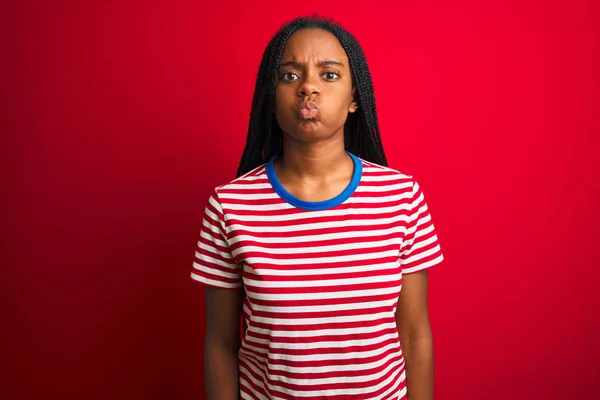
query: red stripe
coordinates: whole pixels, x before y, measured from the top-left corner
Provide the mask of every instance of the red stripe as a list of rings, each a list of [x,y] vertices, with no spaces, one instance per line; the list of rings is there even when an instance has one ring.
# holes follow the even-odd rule
[[[260,329],[275,332],[279,331],[294,332],[310,331],[326,329],[330,330],[341,329],[350,330],[354,328],[367,328],[377,326],[386,323],[395,322],[395,316],[390,315],[390,316],[374,319],[369,321],[336,322],[329,322],[325,324],[305,324],[287,325],[267,323],[252,321],[250,326]]]
[[[417,238],[418,233],[434,227],[432,221],[419,225],[413,234],[405,234],[430,215],[424,196],[415,204],[423,193],[412,177],[363,160],[363,177],[390,178],[384,181],[361,180],[359,188],[348,201],[335,207],[337,215],[303,210],[284,203],[271,187],[263,165],[247,174],[215,189],[205,209],[204,221],[216,228],[214,232],[203,226],[202,231],[207,235],[199,239],[197,263],[202,265],[207,271],[192,270],[198,276],[216,281],[215,285],[239,284],[243,274],[246,297],[243,313],[247,326],[239,363],[249,371],[240,375],[250,384],[250,389],[241,386],[240,391],[253,398],[278,396],[284,399],[298,398],[299,392],[314,393],[310,396],[301,396],[304,400],[322,399],[324,391],[355,389],[361,394],[329,397],[336,398],[370,399],[381,396],[397,383],[397,389],[385,397],[396,400],[405,383],[399,381],[404,368],[396,325],[395,310],[402,282],[401,269],[416,269],[442,255],[441,248],[431,255],[401,266],[402,261],[436,248],[439,244],[434,230]],[[343,371],[342,366],[375,364],[390,356],[381,366]],[[253,383],[251,379],[281,387],[276,390],[266,390]],[[377,379],[366,377],[380,373],[395,362],[402,363]],[[344,250],[315,251],[316,247],[346,245]],[[339,354],[353,354],[351,359],[337,360],[324,359]],[[233,280],[218,275],[218,271],[241,274]],[[285,312],[297,307],[319,307],[319,310]],[[210,257],[231,266],[231,269],[200,258]],[[363,267],[353,272],[336,272],[336,268]],[[372,389],[388,377],[392,380],[377,391]],[[332,378],[329,384],[316,383],[316,379]],[[414,247],[433,238],[434,242],[420,248]],[[319,241],[305,241],[307,236],[322,237]],[[268,199],[250,199],[252,195],[267,195]],[[292,384],[289,380],[306,380],[305,384]],[[351,226],[340,226],[350,220],[359,221]],[[348,291],[360,293],[357,297],[348,297]],[[378,279],[383,282],[366,283],[366,279]],[[286,300],[274,300],[275,295],[286,296]],[[383,265],[384,269],[374,270],[371,265]],[[311,319],[311,323],[297,324],[302,319]],[[320,367],[331,369],[327,372],[315,372]],[[360,357],[368,352],[377,353],[371,357]],[[282,250],[289,254],[278,254],[272,250]],[[291,287],[284,286],[289,282],[299,282]],[[276,240],[280,243],[267,243],[265,239]],[[368,258],[380,253],[391,255]],[[311,298],[298,300],[298,294]],[[355,382],[348,382],[348,378],[360,378]],[[349,321],[349,319],[368,319],[364,321]],[[359,248],[361,244],[371,245],[367,248]],[[272,323],[258,322],[265,318]],[[335,310],[342,306],[349,310]],[[326,298],[333,295],[346,297]],[[382,290],[392,293],[378,294]]]
[[[318,306],[329,305],[334,306],[336,305],[357,303],[389,300],[393,298],[398,299],[398,293],[394,292],[390,294],[367,295],[348,298],[317,299],[289,300],[265,300],[256,298],[252,300],[252,304],[258,305],[275,307],[298,306]]]

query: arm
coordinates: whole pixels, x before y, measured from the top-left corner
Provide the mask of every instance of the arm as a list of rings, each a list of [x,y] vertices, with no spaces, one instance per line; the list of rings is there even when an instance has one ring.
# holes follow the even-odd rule
[[[402,288],[396,314],[396,320],[406,368],[407,390],[407,400],[433,400],[434,369],[433,364],[433,343],[428,314],[428,278],[426,269],[415,273],[403,275],[402,280]]]
[[[206,330],[204,354],[205,382],[207,400],[239,400],[239,380],[238,353],[240,346],[240,322],[243,297],[243,289],[225,289],[206,286],[205,291],[206,319]]]

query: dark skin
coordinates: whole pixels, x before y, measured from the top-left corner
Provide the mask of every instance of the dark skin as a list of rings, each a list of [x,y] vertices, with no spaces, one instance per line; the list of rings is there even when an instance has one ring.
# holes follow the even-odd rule
[[[282,185],[294,196],[305,201],[321,201],[330,199],[341,193],[350,183],[354,170],[353,161],[344,148],[344,124],[349,114],[358,109],[347,55],[336,37],[327,31],[315,29],[306,29],[295,32],[288,41],[281,58],[277,79],[275,108],[277,121],[284,133],[283,138],[284,156],[274,162],[275,171]],[[242,289],[232,290],[206,287],[205,297],[207,321],[205,347],[205,368],[207,395],[209,400],[239,399],[238,360],[241,309],[244,296]],[[402,294],[399,299],[396,320],[405,359],[409,400],[431,400],[433,396],[433,345],[427,309],[427,271],[403,276]]]
[[[274,167],[279,179],[284,187],[295,197],[308,201],[323,201],[334,197],[343,191],[351,180],[354,168],[352,159],[344,150],[344,127],[348,114],[357,110],[348,58],[337,38],[331,33],[321,30],[306,29],[295,32],[288,41],[281,58],[277,77],[276,98],[276,118],[284,133],[283,142],[283,152],[286,156],[275,160]],[[318,112],[310,118],[303,118],[298,109],[305,102],[311,102],[318,108]]]
[[[242,289],[225,289],[206,286],[205,291],[206,321],[206,333],[204,347],[205,384],[207,400],[228,400],[239,399],[239,386],[238,353],[240,346],[240,326],[242,305],[244,294]]]
[[[406,367],[407,389],[407,400],[433,400],[434,373],[433,342],[428,313],[428,274],[426,269],[415,273],[402,275],[402,290],[399,298],[396,316],[396,321]]]

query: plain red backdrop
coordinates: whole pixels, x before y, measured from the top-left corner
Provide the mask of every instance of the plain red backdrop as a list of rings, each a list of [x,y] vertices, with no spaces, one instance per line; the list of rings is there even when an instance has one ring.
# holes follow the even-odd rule
[[[324,2],[276,3],[227,2],[39,1],[1,2],[1,96],[2,252],[1,397],[7,399],[50,398],[73,399],[203,399],[203,288],[188,278],[205,205],[212,188],[233,179],[244,144],[256,72],[266,43],[279,26],[296,16],[317,12],[340,20],[362,43],[373,75],[383,142],[391,166],[416,177],[425,191],[447,261],[431,271],[431,314],[436,354],[436,399],[588,399],[600,397],[599,257],[599,83],[598,2],[588,1],[537,1]]]

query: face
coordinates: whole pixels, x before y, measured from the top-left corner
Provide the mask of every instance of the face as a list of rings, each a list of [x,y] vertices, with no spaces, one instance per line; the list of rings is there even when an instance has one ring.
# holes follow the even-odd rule
[[[277,76],[275,109],[277,121],[283,132],[296,140],[305,142],[326,139],[341,134],[349,112],[356,112],[357,104],[353,98],[354,92],[348,58],[338,39],[332,34],[326,31],[317,29],[304,29],[295,32],[289,39],[283,51]]]

